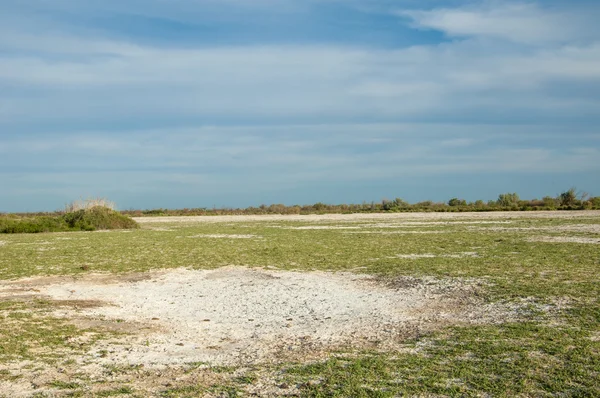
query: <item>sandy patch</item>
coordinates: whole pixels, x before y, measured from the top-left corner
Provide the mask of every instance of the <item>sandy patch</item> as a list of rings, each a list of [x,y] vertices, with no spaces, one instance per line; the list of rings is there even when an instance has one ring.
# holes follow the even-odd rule
[[[444,213],[372,213],[309,215],[252,215],[218,216],[160,217],[137,217],[133,219],[141,224],[164,223],[191,223],[232,222],[230,223],[253,221],[304,221],[311,222],[334,221],[393,220],[466,220],[474,221],[481,220],[487,221],[494,220],[527,219],[547,219],[551,218],[562,219],[595,218],[600,216],[600,211],[542,211],[538,212],[478,212]]]
[[[406,221],[398,223],[384,223],[362,224],[361,227],[372,228],[398,228],[418,226],[436,226],[445,225],[449,226],[458,225],[472,225],[495,224],[510,224],[514,221],[456,221],[450,220],[448,221]]]
[[[357,229],[361,229],[361,227],[357,226],[339,226],[321,225],[317,225],[315,226],[311,226],[289,227],[283,227],[283,229],[296,230],[342,230]]]
[[[443,234],[452,232],[454,231],[436,230],[415,231],[413,230],[402,230],[400,231],[359,231],[345,232],[345,234],[378,234],[382,235],[413,234]]]
[[[31,279],[9,283],[10,292],[0,286],[0,295],[11,294],[20,286],[30,293],[34,284],[36,294],[58,302],[91,303],[96,305],[57,308],[54,315],[73,319],[77,322],[122,322],[135,325],[139,333],[115,341],[99,343],[90,354],[98,364],[143,364],[147,366],[173,365],[197,362],[216,364],[249,364],[293,358],[306,358],[341,346],[383,348],[394,347],[420,330],[429,330],[445,325],[461,323],[500,322],[512,316],[511,312],[480,303],[475,298],[473,284],[464,281],[404,278],[385,283],[373,277],[346,273],[311,272],[307,273],[228,267],[210,271],[181,269],[149,274],[148,278],[124,278],[120,282],[118,276],[88,276],[80,280],[68,279],[61,283],[40,284]],[[57,281],[46,278],[46,282]]]
[[[579,237],[565,236],[535,236],[537,237],[532,237],[527,240],[533,242],[558,243],[572,243],[593,244],[600,244],[600,237],[596,238]]]
[[[411,259],[434,258],[476,258],[481,256],[475,252],[462,252],[463,253],[437,255],[435,254],[400,254],[393,257],[388,257],[391,258]]]
[[[46,241],[45,241],[41,241],[37,242],[24,242],[14,243],[15,245],[28,246],[48,245],[50,245],[54,244],[54,242]]]
[[[198,238],[219,239],[248,239],[263,238],[257,235],[247,234],[200,234],[198,235],[187,236],[187,238]]]
[[[600,234],[600,223],[596,224],[582,224],[564,225],[558,226],[553,228],[552,230],[556,231],[556,230],[560,231],[573,232],[583,232],[596,233]]]
[[[581,232],[596,233],[600,234],[600,224],[574,224],[570,225],[550,226],[528,227],[467,227],[471,230],[482,231],[507,232],[534,231],[544,231],[555,232],[559,231],[568,232]]]

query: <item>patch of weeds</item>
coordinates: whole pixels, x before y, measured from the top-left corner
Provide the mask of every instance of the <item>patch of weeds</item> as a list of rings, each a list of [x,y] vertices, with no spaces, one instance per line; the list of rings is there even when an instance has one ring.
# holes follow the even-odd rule
[[[114,389],[100,391],[95,393],[95,396],[102,397],[106,397],[122,395],[133,394],[134,390],[130,387],[126,386],[122,386]]]
[[[122,366],[110,364],[105,364],[104,366],[103,364],[105,374],[111,376],[123,374],[127,373],[130,369],[123,366]]]
[[[7,369],[4,369],[0,370],[0,381],[3,380],[11,382],[13,382],[23,378],[24,377],[20,374],[14,374],[8,370]]]
[[[30,359],[51,361],[62,356],[61,351],[68,350],[78,349],[78,347],[69,343],[70,339],[78,336],[80,332],[75,326],[69,324],[64,320],[48,317],[25,316],[22,314],[11,314],[12,322],[2,322],[0,325],[0,334],[3,338],[0,342],[0,361],[4,361],[18,359]]]
[[[31,398],[48,398],[52,397],[50,396],[44,392],[39,392],[37,393],[33,393],[35,394],[31,395]]]
[[[288,368],[289,382],[298,384],[303,396],[395,396],[399,395],[484,396],[536,396],[562,394],[566,396],[600,396],[600,385],[597,381],[600,373],[600,344],[589,339],[590,332],[582,328],[547,326],[532,322],[501,325],[452,328],[431,337],[417,354],[389,353],[362,354],[356,358],[334,357],[324,362]]]
[[[232,373],[238,368],[231,366],[213,366],[209,368],[211,369],[210,370],[215,373]]]
[[[222,385],[218,385],[216,386],[212,386],[206,389],[207,393],[217,394],[221,397],[226,398],[233,398],[238,397],[240,396],[240,392],[237,388],[233,386]]]
[[[57,380],[50,382],[48,385],[55,388],[61,389],[72,390],[77,389],[81,387],[78,383],[72,382],[66,382],[58,380]]]
[[[234,378],[233,381],[237,384],[252,384],[256,382],[258,378],[254,375],[248,374],[245,375],[239,376]]]
[[[211,365],[207,362],[199,361],[195,362],[189,362],[185,364],[187,368],[194,369],[209,367]]]
[[[338,357],[334,357],[327,361],[289,369],[287,373],[301,377],[289,381],[296,384],[304,396],[315,396],[323,397],[327,396],[344,397],[379,397],[394,396],[393,392],[384,390],[392,376],[392,368],[384,356],[367,356],[360,358],[353,359]]]
[[[160,394],[161,397],[170,398],[180,398],[197,397],[206,391],[205,388],[198,386],[184,386],[182,387],[177,387],[162,391]]]
[[[70,397],[77,398],[86,396],[86,395],[84,391],[79,390],[77,391],[73,391],[67,392],[63,394],[66,397]]]
[[[68,353],[77,352],[83,352],[97,341],[107,337],[108,333],[92,329],[80,329],[63,319],[46,315],[52,307],[51,303],[38,300],[28,302],[0,302],[4,309],[3,319],[0,323],[0,362],[5,362],[13,360],[34,360],[38,363],[43,362],[49,364],[54,364],[60,359],[64,358]],[[83,334],[91,336],[85,343],[78,342],[77,338]]]
[[[206,369],[210,368],[210,364],[209,364],[205,362],[200,361],[196,362],[190,362],[185,364],[184,373],[188,374],[195,371],[199,369]]]

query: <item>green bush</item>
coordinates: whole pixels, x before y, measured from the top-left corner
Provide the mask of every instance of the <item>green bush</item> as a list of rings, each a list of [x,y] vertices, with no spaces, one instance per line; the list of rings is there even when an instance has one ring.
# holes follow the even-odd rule
[[[466,200],[461,199],[457,198],[453,198],[448,201],[448,205],[452,207],[467,206],[467,204]]]
[[[0,218],[0,233],[35,233],[54,232],[108,230],[115,229],[133,229],[139,227],[137,223],[132,219],[109,208],[99,206],[86,209],[82,209],[59,216],[41,216],[29,218],[14,218],[4,217]]]
[[[123,229],[131,229],[138,228],[137,223],[132,219],[119,213],[116,211],[109,208],[97,206],[87,209],[82,209],[74,212],[68,213],[63,216],[63,219],[70,229],[87,231],[100,230]]]
[[[39,216],[41,217],[19,219],[4,217],[0,220],[0,233],[35,233],[54,232],[65,231],[65,223],[59,218],[47,216]]]

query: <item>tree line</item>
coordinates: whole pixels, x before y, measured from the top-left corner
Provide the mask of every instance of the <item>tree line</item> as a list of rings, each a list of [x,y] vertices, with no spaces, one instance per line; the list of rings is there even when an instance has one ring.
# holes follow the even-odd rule
[[[320,202],[314,204],[304,205],[264,204],[257,207],[237,208],[195,208],[173,209],[127,210],[121,212],[133,216],[175,216],[198,215],[250,215],[273,214],[314,214],[400,212],[453,212],[520,211],[563,210],[600,210],[600,197],[592,197],[586,193],[578,193],[574,187],[554,197],[548,196],[538,199],[522,200],[517,193],[508,193],[500,194],[496,200],[485,201],[479,200],[471,202],[458,198],[452,198],[446,202],[423,201],[412,204],[400,198],[396,198],[392,200],[384,199],[378,202],[365,202],[358,204],[328,204]]]

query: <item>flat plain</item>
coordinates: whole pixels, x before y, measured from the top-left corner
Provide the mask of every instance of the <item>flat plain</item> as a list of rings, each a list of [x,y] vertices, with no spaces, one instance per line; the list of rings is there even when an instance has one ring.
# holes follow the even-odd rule
[[[297,216],[150,217],[138,219],[140,230],[10,235],[0,235],[0,396],[147,396],[170,397],[219,396],[600,396],[600,211],[562,212],[421,213]]]

